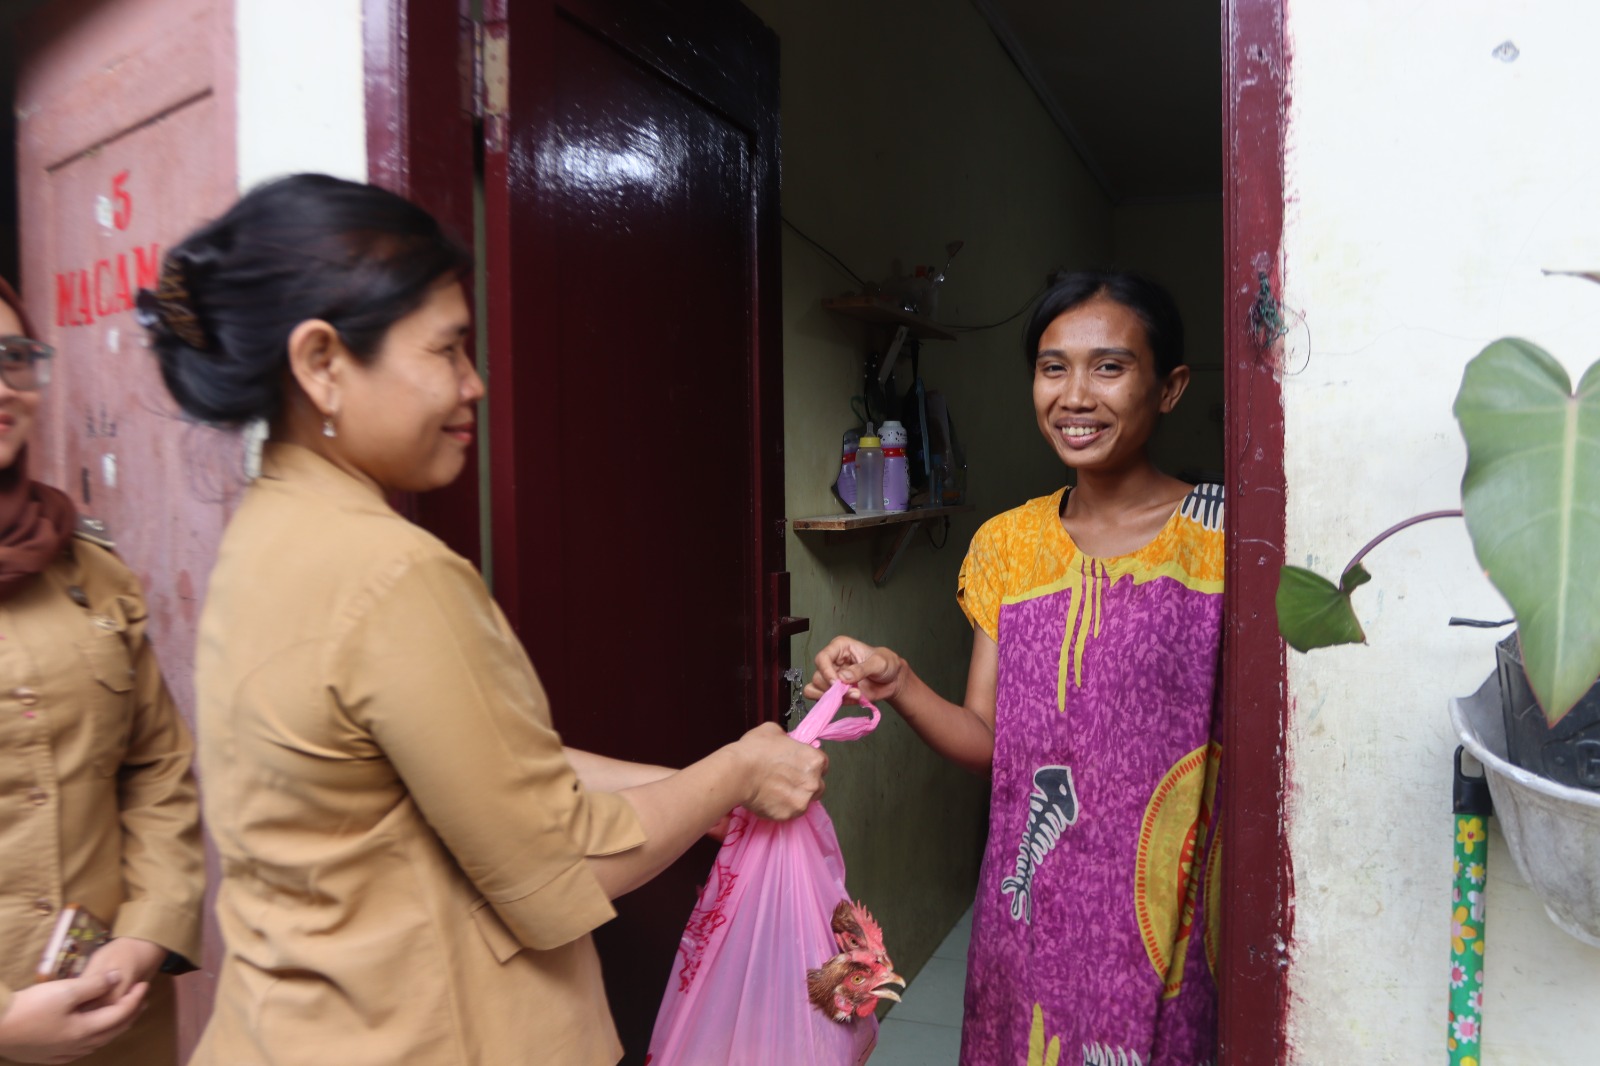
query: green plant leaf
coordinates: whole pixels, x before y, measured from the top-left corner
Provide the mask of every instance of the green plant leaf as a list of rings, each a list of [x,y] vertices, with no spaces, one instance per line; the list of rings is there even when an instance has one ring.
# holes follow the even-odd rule
[[[1574,396],[1567,373],[1549,353],[1522,339],[1506,338],[1489,345],[1467,365],[1454,409],[1469,451],[1461,493],[1466,522],[1479,562],[1516,615],[1529,682],[1551,725],[1564,716],[1600,676],[1600,518],[1600,363],[1588,368]]]
[[[1323,647],[1365,642],[1365,635],[1353,609],[1350,597],[1354,589],[1370,580],[1370,574],[1359,563],[1345,572],[1339,586],[1309,569],[1285,565],[1281,570],[1276,605],[1280,633],[1290,646],[1301,652]]]

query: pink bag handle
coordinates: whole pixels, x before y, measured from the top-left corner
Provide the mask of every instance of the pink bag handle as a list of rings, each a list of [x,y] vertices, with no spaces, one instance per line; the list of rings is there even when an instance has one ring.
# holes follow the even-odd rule
[[[836,680],[795,729],[789,733],[792,738],[818,748],[821,740],[857,740],[873,732],[880,722],[881,714],[873,704],[865,700],[859,701],[861,706],[871,711],[871,717],[853,716],[836,719],[841,709],[845,693],[851,686],[841,681]]]

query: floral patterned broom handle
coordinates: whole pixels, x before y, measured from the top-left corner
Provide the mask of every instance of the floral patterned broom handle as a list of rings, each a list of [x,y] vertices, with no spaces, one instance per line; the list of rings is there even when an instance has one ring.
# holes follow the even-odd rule
[[[1482,1066],[1482,1043],[1483,966],[1485,946],[1485,902],[1488,816],[1492,814],[1492,802],[1484,776],[1469,777],[1462,772],[1462,749],[1458,747],[1455,756],[1454,808],[1454,868],[1451,934],[1450,986],[1447,1037],[1450,1066]]]

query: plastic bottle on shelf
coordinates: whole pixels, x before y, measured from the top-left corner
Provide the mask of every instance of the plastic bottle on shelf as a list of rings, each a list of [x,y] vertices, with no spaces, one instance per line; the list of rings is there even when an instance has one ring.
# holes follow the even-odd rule
[[[859,445],[860,431],[855,429],[846,430],[843,437],[840,470],[834,486],[835,493],[848,510],[855,511],[857,499],[857,450]]]
[[[903,512],[907,510],[910,490],[908,465],[906,455],[907,432],[900,422],[891,420],[883,422],[880,428],[880,436],[882,447],[882,507],[887,512]]]
[[[855,514],[883,514],[883,456],[880,438],[874,434],[869,423],[866,432],[859,440],[856,456],[856,499]]]

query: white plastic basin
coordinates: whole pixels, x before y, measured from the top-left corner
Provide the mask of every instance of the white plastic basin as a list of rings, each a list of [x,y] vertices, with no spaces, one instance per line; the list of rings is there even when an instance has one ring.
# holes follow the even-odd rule
[[[1565,786],[1515,766],[1505,760],[1506,744],[1496,676],[1491,675],[1474,695],[1450,701],[1450,715],[1464,746],[1484,767],[1500,828],[1517,867],[1558,927],[1592,946],[1600,947],[1600,794]]]

